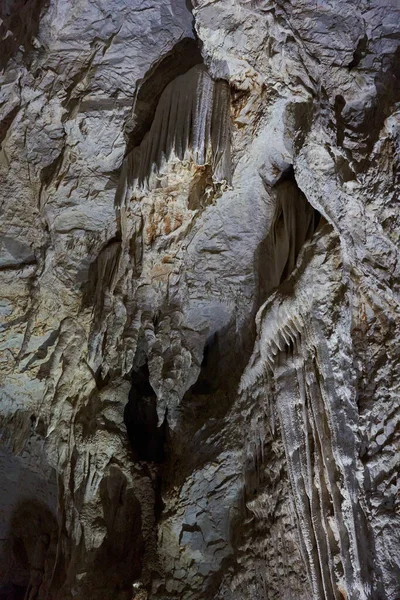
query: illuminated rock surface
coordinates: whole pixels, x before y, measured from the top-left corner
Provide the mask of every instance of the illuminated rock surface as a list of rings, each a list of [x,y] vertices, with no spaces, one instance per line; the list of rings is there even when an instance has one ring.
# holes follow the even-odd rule
[[[197,0],[192,8],[183,0],[27,0],[1,2],[0,95],[0,386],[0,599],[77,600],[397,600],[400,596],[400,498],[399,464],[400,326],[399,293],[400,8],[397,0],[338,1]]]

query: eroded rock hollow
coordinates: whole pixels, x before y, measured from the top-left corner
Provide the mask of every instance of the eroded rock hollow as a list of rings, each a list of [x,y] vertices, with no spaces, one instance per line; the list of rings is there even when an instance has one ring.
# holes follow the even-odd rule
[[[398,1],[211,0],[3,0],[0,4],[0,224],[0,599],[7,600],[398,600],[400,596],[400,500],[399,457],[400,326],[399,293],[400,7]]]

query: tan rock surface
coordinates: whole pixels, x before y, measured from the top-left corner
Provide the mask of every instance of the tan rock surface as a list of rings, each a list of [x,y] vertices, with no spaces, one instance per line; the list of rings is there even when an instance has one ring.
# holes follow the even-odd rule
[[[398,600],[400,594],[399,425],[399,288],[400,8],[397,1],[327,1],[195,0],[192,8],[183,0],[78,0],[7,0],[0,6],[0,202],[0,599],[77,600],[219,600]]]

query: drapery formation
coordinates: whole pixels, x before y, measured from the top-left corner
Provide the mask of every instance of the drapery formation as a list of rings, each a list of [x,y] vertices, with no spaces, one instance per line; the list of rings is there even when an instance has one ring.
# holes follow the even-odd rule
[[[197,165],[211,164],[213,169],[213,178],[216,183],[231,183],[230,154],[230,121],[229,117],[230,95],[228,82],[221,80],[214,81],[207,72],[204,65],[197,65],[186,73],[173,80],[165,89],[161,95],[151,127],[139,146],[135,147],[124,159],[116,199],[117,206],[123,204],[131,192],[136,188],[143,189],[148,187],[151,175],[159,172],[162,165],[174,156],[180,161],[192,159]]]

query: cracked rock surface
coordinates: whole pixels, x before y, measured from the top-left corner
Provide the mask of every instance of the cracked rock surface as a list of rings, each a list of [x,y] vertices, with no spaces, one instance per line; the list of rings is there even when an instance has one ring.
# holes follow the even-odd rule
[[[399,295],[400,7],[398,1],[304,0],[78,0],[4,0],[0,8],[0,600],[396,600],[400,599],[400,318]]]

